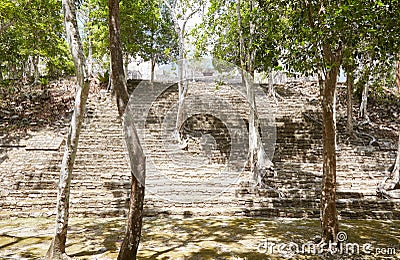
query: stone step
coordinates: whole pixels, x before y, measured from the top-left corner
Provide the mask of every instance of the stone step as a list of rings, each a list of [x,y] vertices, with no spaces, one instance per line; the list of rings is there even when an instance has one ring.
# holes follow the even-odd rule
[[[322,178],[322,127],[306,117],[304,113],[315,115],[320,113],[317,86],[312,92],[304,94],[304,87],[298,83],[291,83],[278,88],[283,98],[276,104],[264,107],[265,102],[258,102],[260,115],[265,111],[274,111],[276,126],[276,142],[274,162],[277,175],[266,178],[266,184],[283,193],[285,197],[281,198],[275,189],[259,189],[245,185],[236,186],[231,190],[222,191],[221,179],[202,181],[194,174],[210,177],[217,176],[219,172],[217,165],[204,163],[203,167],[194,167],[191,162],[202,158],[200,154],[183,155],[181,150],[173,151],[165,148],[162,123],[170,109],[177,104],[177,85],[167,90],[153,102],[149,111],[143,110],[142,104],[138,103],[135,112],[141,116],[148,114],[145,129],[137,128],[146,134],[146,140],[142,143],[148,159],[156,165],[158,173],[148,165],[148,169],[145,203],[146,214],[181,214],[186,215],[229,214],[245,216],[282,217],[320,217],[319,207],[320,189]],[[84,121],[74,171],[71,188],[71,214],[81,216],[126,215],[130,183],[130,171],[125,149],[121,124],[114,99],[109,94],[102,98],[91,94],[87,108],[87,117]],[[346,143],[347,136],[338,134],[337,166],[337,190],[338,206],[342,218],[366,217],[389,218],[400,218],[398,212],[400,202],[376,200],[375,191],[376,185],[395,158],[395,151],[351,145]],[[16,162],[6,161],[0,165],[2,172],[0,179],[0,201],[2,210],[11,210],[9,214],[25,216],[34,215],[46,216],[54,214],[55,200],[63,150],[62,146],[58,152],[48,153],[19,150],[22,159]],[[213,94],[217,98],[230,100],[231,108],[218,111],[225,114],[232,113],[232,108],[243,120],[248,118],[248,105],[245,99],[222,87]],[[193,97],[211,90],[206,88],[192,88],[188,95]],[[137,98],[148,103],[152,97],[150,89]],[[227,181],[235,178],[234,174],[225,176]],[[137,82],[129,82],[131,90]],[[240,177],[253,175],[245,172]],[[197,104],[192,107],[199,108],[204,105]],[[7,215],[0,211],[0,218]],[[164,200],[175,197],[175,201]],[[184,163],[176,163],[179,158]]]

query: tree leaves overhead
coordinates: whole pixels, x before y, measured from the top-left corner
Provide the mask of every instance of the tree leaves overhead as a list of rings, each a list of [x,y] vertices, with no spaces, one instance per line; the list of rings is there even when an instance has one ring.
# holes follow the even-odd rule
[[[362,65],[369,64],[375,67],[372,71],[389,71],[384,75],[391,75],[396,55],[400,49],[399,37],[400,33],[400,0],[346,0],[334,1],[312,0],[277,1],[267,0],[254,0],[251,13],[248,1],[241,1],[242,31],[246,49],[250,51],[255,50],[255,69],[259,71],[267,71],[271,68],[277,68],[278,62],[285,64],[287,69],[292,72],[315,73],[318,67],[326,67],[320,46],[325,42],[331,44],[334,49],[343,46],[343,63],[359,69],[359,76],[363,73]],[[168,5],[173,6],[180,10],[176,17],[182,19],[196,8],[204,10],[202,23],[192,32],[197,50],[196,55],[210,54],[239,65],[239,39],[235,0],[209,0],[134,0],[120,2],[121,12],[121,31],[123,51],[133,57],[139,56],[146,60],[155,58],[158,63],[171,61],[177,57],[177,35],[174,31],[174,25]],[[0,0],[0,69],[11,71],[11,65],[21,71],[30,57],[39,56],[48,63],[57,67],[67,67],[70,60],[63,34],[60,0]],[[101,59],[108,55],[108,9],[106,0],[79,0],[79,15],[85,49],[88,50],[90,39],[93,49],[94,58]],[[250,22],[255,25],[254,33],[250,34]]]
[[[288,51],[286,57],[287,63],[290,63],[292,69],[303,72],[307,71],[315,73],[318,66],[325,66],[322,56],[322,49],[318,47],[328,42],[335,50],[341,45],[345,48],[344,55],[345,62],[350,63],[354,63],[359,58],[367,53],[374,56],[374,59],[386,59],[388,55],[392,55],[398,52],[399,48],[398,36],[400,32],[400,27],[397,21],[400,19],[400,5],[398,1],[386,0],[388,1],[369,1],[343,0],[341,1],[280,1],[280,5],[289,23],[288,30],[285,36],[285,47]]]
[[[132,1],[120,1],[121,30],[121,36],[123,52],[135,58],[138,55],[145,60],[149,60],[151,56],[156,56],[158,62],[166,62],[172,59],[176,56],[177,43],[176,42],[177,37],[173,30],[172,21],[162,2],[155,0],[136,0]],[[85,28],[87,36],[85,45],[87,46],[88,36],[92,39],[94,56],[100,58],[108,54],[109,39],[108,38],[108,10],[107,1],[103,0],[88,0],[83,4],[87,17],[85,23]]]
[[[256,50],[255,65],[255,69],[267,71],[268,69],[278,65],[277,61],[281,50],[279,45],[283,32],[283,27],[285,23],[281,16],[276,4],[272,1],[265,1],[261,3],[253,5],[252,11],[250,13],[249,2],[244,0],[241,5],[242,26],[241,30],[243,35],[245,44],[244,48],[250,51]],[[239,41],[238,24],[236,10],[236,1],[216,1],[212,0],[202,23],[195,29],[193,33],[198,39],[196,43],[198,52],[197,55],[201,55],[210,52],[217,58],[221,58],[238,65],[240,64],[239,55]],[[255,25],[254,33],[250,35],[250,21]],[[248,43],[252,42],[251,47]],[[252,36],[252,41],[249,40]]]
[[[66,43],[62,38],[63,32],[63,26],[61,12],[61,1],[55,0],[20,0],[16,1],[4,0],[0,0],[0,66],[4,66],[8,67],[12,66],[21,71],[25,65],[29,57],[42,57],[45,61],[50,62],[56,57],[66,57],[67,61],[70,59],[65,47]]]

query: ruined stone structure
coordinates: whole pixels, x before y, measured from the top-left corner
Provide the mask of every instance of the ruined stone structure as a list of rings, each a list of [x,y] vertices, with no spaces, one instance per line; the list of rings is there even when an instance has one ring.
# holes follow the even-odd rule
[[[319,204],[322,169],[322,139],[320,123],[312,116],[319,113],[318,87],[309,87],[316,83],[293,82],[275,87],[283,99],[272,105],[276,123],[276,145],[273,159],[276,175],[265,176],[266,188],[257,188],[250,182],[251,176],[246,167],[240,174],[231,175],[223,170],[225,162],[232,159],[231,135],[220,118],[206,113],[192,113],[182,127],[183,136],[188,141],[184,147],[166,145],[162,124],[169,108],[177,102],[177,90],[172,86],[153,102],[144,127],[137,129],[147,136],[143,145],[151,162],[147,168],[145,206],[146,214],[229,215],[275,217],[319,217]],[[126,214],[129,198],[130,171],[115,103],[110,94],[91,94],[76,160],[72,185],[70,213],[75,216],[120,216]],[[50,216],[54,214],[60,166],[63,152],[64,135],[49,130],[33,134],[30,138],[14,143],[3,144],[3,151],[0,155],[0,218],[38,216]],[[348,144],[339,131],[337,156],[338,194],[338,207],[341,218],[361,218],[400,219],[400,200],[384,200],[376,198],[376,187],[395,158],[395,144],[388,140],[378,140],[380,146]],[[241,124],[246,128],[246,102],[238,97],[231,96],[221,88],[218,95],[224,95],[240,108]],[[187,162],[197,157],[195,167]],[[138,82],[130,82],[132,91]]]

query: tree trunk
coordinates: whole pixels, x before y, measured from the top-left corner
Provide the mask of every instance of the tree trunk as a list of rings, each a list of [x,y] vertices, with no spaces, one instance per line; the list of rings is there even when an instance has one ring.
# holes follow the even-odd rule
[[[392,197],[391,195],[386,192],[388,191],[400,188],[400,131],[399,129],[399,134],[398,147],[396,159],[394,163],[390,168],[388,173],[385,177],[381,184],[379,185],[378,189],[378,193],[381,193],[387,197]]]
[[[125,140],[127,147],[130,160],[131,174],[131,185],[129,211],[125,235],[118,256],[118,260],[136,259],[137,252],[141,236],[142,220],[143,215],[145,166],[145,157],[133,122],[129,122],[125,121],[124,115],[129,99],[124,71],[120,32],[119,0],[109,0],[109,22],[110,46],[112,73],[112,80],[117,100],[118,112],[122,120],[125,134]]]
[[[34,84],[38,84],[40,76],[39,71],[39,67],[40,57],[36,56],[32,59],[34,70]]]
[[[183,24],[180,28],[179,18],[180,14],[178,15],[175,9],[178,2],[174,1],[172,6],[168,1],[164,1],[171,14],[174,25],[174,29],[178,36],[178,106],[177,117],[175,126],[174,135],[178,142],[182,143],[180,131],[180,128],[183,122],[184,116],[184,104],[185,100],[188,90],[188,83],[186,78],[184,81],[185,75],[183,60],[185,58],[184,47],[184,38],[186,25],[188,21],[193,15],[199,11],[199,9],[193,10],[190,14],[183,18]]]
[[[242,29],[241,4],[241,0],[237,0],[236,7],[238,23],[239,43],[239,53],[242,72],[242,82],[243,82],[247,92],[247,98],[250,106],[249,117],[249,164],[253,175],[253,179],[258,186],[263,186],[262,181],[265,171],[272,168],[272,162],[267,158],[258,128],[259,125],[257,115],[257,110],[254,92],[254,71],[255,51],[248,48],[246,51]],[[250,36],[249,45],[252,46],[253,42],[253,36],[255,32],[255,25],[251,18],[250,25]],[[251,14],[253,10],[253,1],[249,2]],[[245,75],[244,70],[248,71],[249,75]]]
[[[4,80],[3,79],[3,75],[2,68],[1,60],[0,63],[0,81]]]
[[[154,75],[155,71],[156,59],[153,53],[151,56],[151,75],[150,82],[153,83],[154,81]]]
[[[93,44],[91,32],[89,35],[89,40],[88,57],[88,73],[89,77],[92,77],[93,75]],[[90,30],[88,31],[90,32]]]
[[[182,143],[180,131],[180,128],[183,122],[184,116],[184,104],[185,100],[188,90],[188,84],[187,79],[183,80],[185,76],[184,77],[184,72],[185,74],[183,60],[185,58],[184,47],[184,42],[185,30],[188,20],[192,18],[200,9],[195,7],[195,9],[191,10],[192,5],[187,9],[182,7],[183,13],[179,15],[176,11],[176,7],[180,5],[179,0],[174,0],[171,5],[170,1],[163,1],[166,5],[170,12],[173,22],[175,31],[178,36],[178,49],[179,53],[178,62],[178,106],[177,117],[175,126],[174,135],[178,142]],[[192,11],[186,17],[185,14],[188,10]],[[180,26],[179,19],[183,20],[182,27]]]
[[[125,53],[124,60],[124,68],[125,78],[128,79],[129,73],[128,75],[129,71],[129,54],[127,53]]]
[[[392,172],[393,180],[394,186],[393,184],[393,189],[398,188],[400,188],[400,129],[399,131],[398,148],[397,155],[393,170]]]
[[[76,91],[74,110],[72,117],[61,167],[57,199],[57,210],[55,234],[46,256],[47,259],[60,259],[67,258],[65,251],[65,247],[68,225],[69,207],[70,187],[74,163],[77,150],[80,132],[84,115],[85,108],[90,86],[87,75],[86,64],[82,44],[80,39],[76,15],[76,10],[75,1],[67,0],[63,0],[62,3],[64,15],[64,23],[66,30],[67,39],[74,62],[77,78],[78,85]]]
[[[109,14],[109,31],[110,53],[110,68],[111,72],[110,76],[116,96],[117,100],[117,106],[119,115],[122,117],[129,99],[129,95],[127,91],[126,83],[126,79],[124,69],[124,61],[121,44],[120,27],[119,0],[108,0]]]
[[[397,54],[396,70],[396,83],[399,93],[400,91],[400,53]]]
[[[179,24],[175,25],[175,29],[179,37],[178,46],[179,51],[178,64],[178,107],[177,116],[174,134],[180,144],[182,141],[181,139],[180,128],[183,122],[184,116],[184,105],[185,99],[187,92],[187,82],[184,78],[184,29],[180,29]]]
[[[245,69],[245,61],[244,42],[243,33],[242,29],[241,10],[241,4],[240,0],[237,0],[236,7],[237,16],[238,22],[239,44],[239,57],[241,69],[242,85],[245,86],[246,86],[244,71]]]
[[[110,57],[109,70],[110,70],[109,74],[109,78],[108,82],[107,89],[108,92],[112,92],[113,90],[112,74],[112,64],[111,59]]]
[[[362,99],[360,107],[359,116],[363,119],[367,120],[368,121],[367,109],[368,95],[368,86],[369,82],[365,82],[362,94]]]
[[[54,69],[54,65],[51,61],[47,63],[48,70],[48,74],[49,78],[53,79],[57,78],[56,77]]]
[[[352,99],[353,95],[354,83],[354,74],[353,69],[351,66],[347,66],[346,68],[345,66],[347,78],[346,80],[347,90],[347,130],[349,135],[352,136],[354,135],[353,124],[353,104]]]
[[[136,258],[141,236],[145,187],[145,170],[146,160],[133,122],[125,122],[123,119],[123,123],[125,135],[125,140],[127,147],[130,160],[131,174],[131,185],[129,209],[126,231],[118,256],[118,260],[125,260],[136,259]]]
[[[342,50],[340,48],[337,52],[333,53],[329,45],[325,44],[323,47],[324,57],[327,62],[327,64],[331,66],[330,70],[326,73],[323,91],[322,109],[323,115],[323,171],[322,186],[321,209],[322,242],[337,241],[338,225],[338,218],[336,206],[336,130],[335,107],[335,97],[337,78],[341,61]]]
[[[10,66],[9,64],[10,68],[8,70],[8,74],[9,74],[8,78],[11,79],[16,79],[17,77],[17,66],[15,62],[13,62]]]

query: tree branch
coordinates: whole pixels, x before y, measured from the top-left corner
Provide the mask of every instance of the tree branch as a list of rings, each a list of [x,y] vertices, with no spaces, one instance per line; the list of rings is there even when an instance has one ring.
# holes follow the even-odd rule
[[[7,29],[16,23],[16,20],[15,19],[9,22],[4,25],[0,26],[0,35]]]

